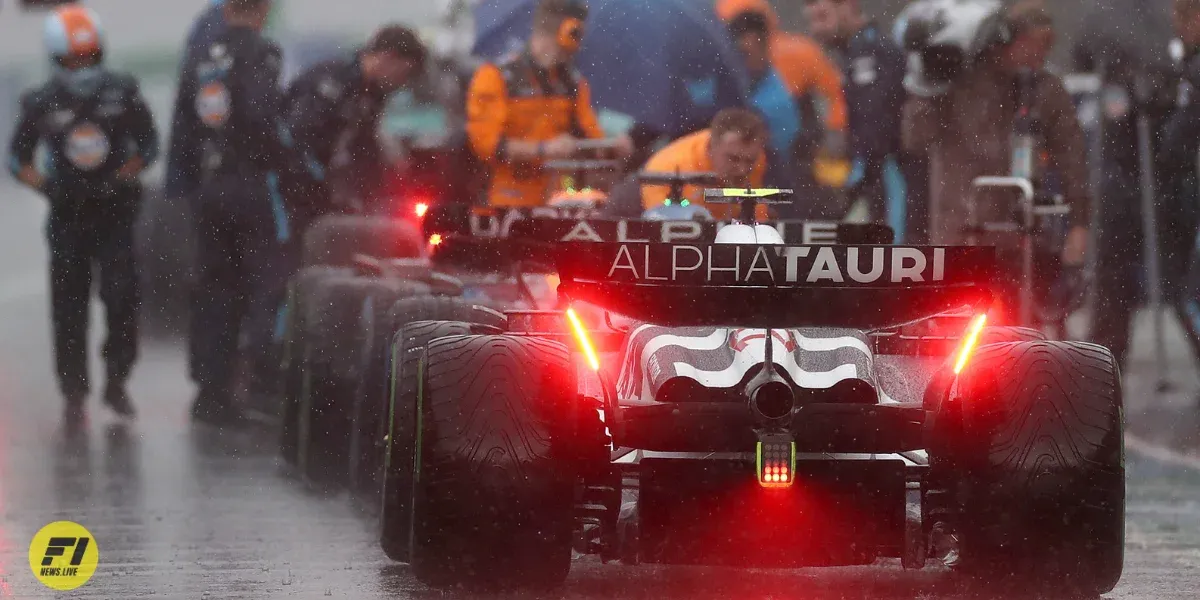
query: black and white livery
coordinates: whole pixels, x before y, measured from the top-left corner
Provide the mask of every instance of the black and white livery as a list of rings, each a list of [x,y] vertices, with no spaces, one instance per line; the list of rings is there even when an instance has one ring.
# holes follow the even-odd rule
[[[991,248],[892,246],[849,229],[836,232],[833,244],[808,244],[761,223],[704,224],[699,235],[680,238],[675,223],[570,219],[561,217],[514,220],[509,233],[533,246],[550,245],[558,284],[555,310],[509,311],[502,326],[446,321],[411,323],[396,336],[383,486],[382,546],[391,558],[410,563],[419,579],[431,585],[543,586],[563,583],[574,551],[599,555],[606,562],[781,567],[870,564],[882,557],[898,557],[906,570],[946,563],[961,573],[1040,592],[1099,594],[1114,588],[1123,568],[1124,496],[1121,385],[1112,355],[1101,346],[1046,340],[1035,330],[987,325],[994,257]],[[764,195],[724,190],[739,201]]]
[[[371,408],[374,444],[351,450],[351,473],[381,474],[381,546],[391,559],[409,563],[418,579],[431,586],[541,587],[564,583],[575,552],[598,555],[605,562],[775,567],[864,565],[893,556],[908,570],[940,564],[996,584],[1031,585],[1041,594],[1099,594],[1114,588],[1123,568],[1124,484],[1120,380],[1109,351],[1084,343],[1047,341],[1035,330],[987,325],[995,254],[990,248],[896,246],[875,227],[835,225],[826,239],[804,238],[804,225],[606,219],[587,214],[542,215],[465,213],[454,219],[427,216],[425,234],[440,236],[430,264],[520,265],[558,283],[533,309],[508,307],[503,313],[449,299],[396,327],[387,353],[386,403]],[[745,206],[771,194],[725,189],[719,193]],[[381,455],[375,472],[354,461],[374,448]],[[435,301],[410,299],[407,312]]]

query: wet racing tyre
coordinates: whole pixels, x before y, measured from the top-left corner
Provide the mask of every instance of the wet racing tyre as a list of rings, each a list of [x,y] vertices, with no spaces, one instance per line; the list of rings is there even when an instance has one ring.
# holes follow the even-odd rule
[[[351,423],[365,343],[360,326],[364,308],[374,296],[396,298],[430,293],[428,286],[419,283],[395,281],[359,276],[337,276],[326,279],[315,287],[312,297],[306,302],[307,314],[303,317],[308,329],[307,342],[303,349],[303,375],[297,413],[298,468],[310,481],[342,485],[346,480]]]
[[[576,477],[569,454],[577,401],[576,377],[566,347],[558,342],[530,337],[488,335],[441,338],[428,344],[422,358],[417,411],[420,435],[414,465],[412,569],[420,582],[436,587],[463,585],[482,588],[544,588],[561,584],[569,572],[573,529],[573,490]]]
[[[1044,333],[1039,330],[1025,327],[1007,326],[988,326],[983,329],[977,345],[981,346],[999,343],[1012,342],[1035,341],[1042,341],[1047,339]]]
[[[312,299],[315,287],[328,278],[354,276],[351,268],[323,266],[311,266],[303,269],[293,277],[289,285],[284,313],[285,317],[281,363],[281,405],[278,409],[281,420],[281,454],[287,464],[294,466],[298,460],[297,428],[298,420],[297,414],[304,383],[304,349],[308,341],[306,334],[307,328],[304,317],[309,311],[306,303]]]
[[[418,296],[403,299],[385,306],[378,301],[371,311],[364,312],[363,330],[365,347],[353,412],[353,424],[350,441],[350,489],[377,508],[385,448],[386,418],[391,400],[389,378],[393,373],[391,363],[393,343],[402,343],[404,338],[396,334],[409,323],[416,321],[456,321],[479,324],[503,329],[507,319],[503,314],[455,297]],[[440,333],[436,336],[422,335],[409,342],[407,347],[419,349],[435,337],[454,334]],[[412,396],[402,395],[406,400]],[[415,384],[409,387],[415,391]]]
[[[317,220],[306,233],[303,246],[304,265],[320,265],[353,266],[355,255],[362,254],[380,258],[407,258],[420,256],[424,243],[421,233],[416,226],[405,221],[366,216],[344,215],[330,215]]]
[[[1100,346],[1074,342],[1028,341],[981,346],[958,379],[958,392],[945,408],[958,411],[960,431],[949,433],[953,438],[940,463],[953,465],[959,506],[960,570],[991,585],[1013,585],[1060,597],[1078,595],[1091,598],[1114,589],[1123,569],[1125,494],[1122,394],[1118,367],[1110,351]]]
[[[427,344],[444,337],[482,333],[490,325],[457,321],[417,321],[404,326],[389,345],[391,349],[388,400],[380,423],[387,428],[374,435],[385,441],[377,454],[381,459],[381,546],[390,559],[402,562],[409,562],[414,462],[417,422],[417,396],[420,373],[419,366]],[[479,320],[487,320],[481,315],[473,318]]]

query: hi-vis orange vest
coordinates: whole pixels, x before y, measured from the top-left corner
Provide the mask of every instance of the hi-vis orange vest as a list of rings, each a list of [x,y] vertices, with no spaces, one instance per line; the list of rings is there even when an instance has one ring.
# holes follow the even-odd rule
[[[536,162],[514,163],[503,155],[504,140],[547,141],[564,134],[585,138],[601,138],[605,136],[591,105],[591,94],[586,80],[571,68],[550,72],[537,66],[526,53],[498,64],[486,64],[479,68],[472,79],[467,95],[467,132],[471,146],[477,156],[491,165],[492,169],[488,201],[491,206],[536,206],[545,204],[548,197],[558,189],[559,183]]]

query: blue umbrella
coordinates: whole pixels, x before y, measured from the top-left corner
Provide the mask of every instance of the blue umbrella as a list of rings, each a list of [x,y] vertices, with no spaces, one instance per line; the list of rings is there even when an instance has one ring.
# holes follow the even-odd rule
[[[711,0],[591,0],[585,37],[576,63],[591,85],[595,106],[631,116],[640,125],[675,137],[703,127],[720,108],[746,105],[748,81],[740,56],[713,11]],[[521,49],[532,28],[532,16],[537,0],[484,0],[475,10],[476,36],[475,55],[494,60]]]

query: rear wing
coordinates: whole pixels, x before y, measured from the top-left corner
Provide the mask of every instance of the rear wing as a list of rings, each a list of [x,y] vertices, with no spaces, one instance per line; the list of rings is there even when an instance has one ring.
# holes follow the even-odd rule
[[[627,242],[637,241],[671,243],[713,241],[717,231],[728,223],[707,221],[664,221],[637,219],[621,219],[603,216],[594,209],[567,207],[504,208],[499,209],[458,204],[431,207],[421,223],[426,239],[436,234],[442,237],[461,236],[475,238],[511,238],[542,242],[598,241]],[[891,244],[895,234],[888,225],[871,223],[844,223],[820,221],[778,220],[767,224],[777,229],[786,243],[802,245],[825,244]]]
[[[712,243],[723,223],[700,221],[660,221],[605,218],[588,209],[547,207],[499,209],[461,205],[431,207],[422,224],[426,239],[436,239],[438,243],[432,254],[437,263],[458,268],[487,271],[505,270],[517,260],[553,266],[554,250],[558,244],[568,242],[673,243]],[[894,233],[887,225],[801,221],[778,221],[771,224],[788,244],[803,245],[845,244],[880,245],[893,243]]]
[[[718,232],[726,223],[706,221],[658,221],[627,219],[552,219],[540,218],[515,222],[507,229],[510,237],[533,243],[550,244],[579,242],[660,243],[713,243]],[[786,243],[799,245],[864,244],[886,245],[893,242],[894,232],[887,225],[875,224],[843,223],[800,221],[778,221],[765,224],[776,229]]]
[[[862,245],[840,246],[787,246],[581,242],[559,244],[556,255],[561,298],[590,303],[642,321],[671,326],[710,326],[777,327],[832,326],[868,329],[893,325],[965,307],[981,308],[990,305],[992,277],[996,262],[993,249],[986,247],[929,247]]]

